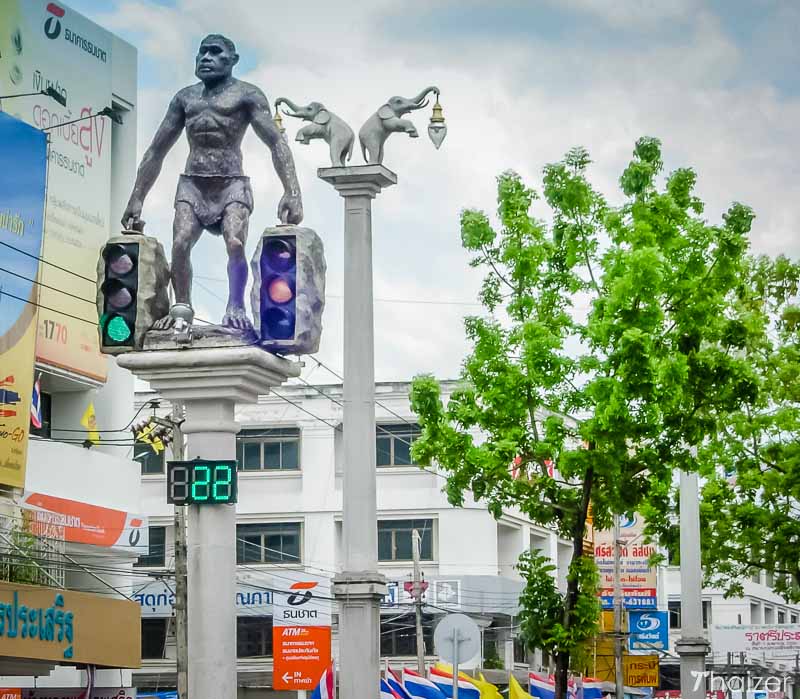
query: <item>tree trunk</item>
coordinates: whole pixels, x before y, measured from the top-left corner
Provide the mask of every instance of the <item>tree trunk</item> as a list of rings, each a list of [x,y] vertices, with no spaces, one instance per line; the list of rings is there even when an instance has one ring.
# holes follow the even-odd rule
[[[593,470],[590,466],[587,470],[583,485],[581,504],[581,509],[576,520],[572,535],[573,550],[572,561],[576,561],[579,557],[583,556],[583,540],[585,535],[586,523],[590,501],[593,482]],[[555,654],[556,667],[555,676],[555,699],[567,699],[568,679],[570,656],[570,652],[564,651]],[[563,625],[566,630],[571,626],[572,611],[576,604],[579,592],[578,581],[568,575],[567,588],[565,600]]]

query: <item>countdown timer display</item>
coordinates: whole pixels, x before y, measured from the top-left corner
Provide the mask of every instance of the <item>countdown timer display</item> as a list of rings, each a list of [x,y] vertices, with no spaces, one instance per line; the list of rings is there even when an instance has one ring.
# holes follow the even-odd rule
[[[197,459],[189,461],[168,461],[167,478],[167,502],[175,505],[206,504],[228,504],[237,502],[237,462],[233,460],[206,460]]]

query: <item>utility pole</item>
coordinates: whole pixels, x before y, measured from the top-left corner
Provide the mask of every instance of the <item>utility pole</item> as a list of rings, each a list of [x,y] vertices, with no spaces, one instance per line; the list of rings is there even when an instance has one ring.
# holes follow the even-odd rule
[[[620,516],[615,513],[613,530],[614,546],[614,596],[613,600],[614,608],[614,643],[616,699],[623,699],[624,693],[622,620],[623,616],[623,599],[621,581],[621,554],[620,547],[621,543]]]
[[[174,505],[174,547],[176,586],[176,598],[174,607],[176,623],[176,645],[177,657],[176,662],[178,699],[188,699],[188,630],[187,607],[187,562],[185,506]],[[171,416],[173,439],[173,453],[176,460],[184,460],[184,444],[181,426],[183,419],[183,410],[181,404],[174,403]]]
[[[423,588],[421,579],[420,564],[420,556],[421,538],[417,529],[412,529],[413,576],[412,591],[415,602],[416,632],[416,647],[417,653],[418,671],[421,675],[425,676],[425,651],[422,624],[422,602]]]

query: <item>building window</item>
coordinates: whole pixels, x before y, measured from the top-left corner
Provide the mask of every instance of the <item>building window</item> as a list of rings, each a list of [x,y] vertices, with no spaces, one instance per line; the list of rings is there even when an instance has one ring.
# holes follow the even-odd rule
[[[381,622],[380,645],[380,656],[394,657],[399,656],[416,656],[416,642],[415,619],[413,615],[407,615],[399,618],[393,617]],[[434,618],[429,615],[423,615],[423,640],[426,654],[434,653],[433,636]]]
[[[237,658],[264,657],[272,655],[272,617],[247,617],[237,617]]]
[[[681,629],[681,605],[680,601],[668,601],[669,628],[674,629]]]
[[[376,463],[378,467],[406,466],[413,465],[410,453],[411,444],[421,436],[421,430],[417,424],[403,424],[401,425],[376,425]]]
[[[41,424],[43,425],[39,428],[35,428],[31,423],[30,430],[30,434],[36,436],[43,438],[50,439],[51,435],[52,401],[52,396],[48,393],[40,392]]]
[[[796,614],[791,614],[790,617],[790,623],[793,624],[797,624],[798,622],[798,615]]]
[[[141,618],[141,655],[142,659],[160,659],[164,658],[168,620],[167,618]]]
[[[711,615],[712,611],[711,606],[711,601],[707,600],[702,600],[702,625],[704,629],[709,628],[709,624],[711,621]]]
[[[252,563],[297,563],[301,561],[301,546],[302,526],[300,522],[285,523],[241,524],[237,525],[237,563],[241,564]]]
[[[149,529],[149,553],[139,557],[138,561],[133,565],[136,567],[165,567],[165,551],[166,527],[162,526],[151,526]]]
[[[271,429],[260,429],[256,428],[241,430],[237,436],[237,460],[239,470],[251,471],[268,470],[299,470],[299,465],[300,430],[296,428]]]
[[[762,624],[761,609],[760,604],[756,603],[750,603],[750,624]]]
[[[777,615],[778,619],[778,624],[785,624],[786,622],[786,615],[785,611],[778,611]]]
[[[764,609],[764,624],[773,624],[775,621],[774,612],[774,608],[765,606]]]
[[[767,571],[765,574],[765,585],[770,588],[774,588],[775,584],[775,574],[771,571]]]
[[[141,472],[143,475],[156,474],[163,474],[165,471],[165,456],[166,450],[162,450],[157,454],[149,444],[138,444],[134,446],[134,454],[133,459],[141,464]]]
[[[378,522],[378,553],[379,561],[409,561],[413,560],[412,543],[412,530],[417,529],[421,537],[420,558],[428,561],[433,560],[433,519],[416,519],[414,520],[391,520]]]

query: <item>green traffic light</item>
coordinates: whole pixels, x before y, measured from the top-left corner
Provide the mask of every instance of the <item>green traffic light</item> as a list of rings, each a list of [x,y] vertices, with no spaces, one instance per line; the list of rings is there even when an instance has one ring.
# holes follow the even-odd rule
[[[108,323],[106,327],[106,333],[110,339],[116,342],[123,342],[129,339],[132,333],[130,327],[123,317],[119,316],[114,316]]]

